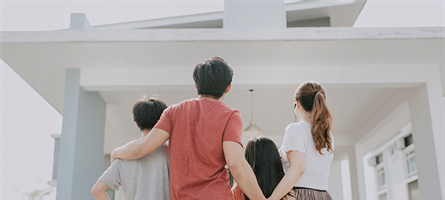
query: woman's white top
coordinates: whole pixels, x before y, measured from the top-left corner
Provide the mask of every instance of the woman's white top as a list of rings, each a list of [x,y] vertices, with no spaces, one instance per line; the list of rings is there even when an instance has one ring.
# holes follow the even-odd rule
[[[331,162],[333,158],[333,153],[328,152],[326,148],[322,149],[323,156],[317,151],[311,132],[311,124],[302,120],[301,122],[289,124],[286,128],[283,143],[279,150],[283,166],[286,173],[290,166],[287,156],[287,151],[295,150],[305,154],[305,160],[306,164],[304,173],[295,185],[295,187],[303,187],[321,190],[328,190],[328,182]],[[332,149],[334,146],[334,140],[333,135],[331,132],[332,144]]]

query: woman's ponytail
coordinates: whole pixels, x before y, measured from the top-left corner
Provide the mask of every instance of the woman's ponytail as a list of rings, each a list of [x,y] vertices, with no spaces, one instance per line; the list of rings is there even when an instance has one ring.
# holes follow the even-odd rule
[[[330,133],[332,122],[331,115],[326,102],[324,95],[320,92],[316,91],[315,94],[312,112],[311,117],[312,123],[312,133],[314,140],[316,148],[320,154],[324,154],[320,151],[326,147],[328,152],[332,152],[332,139]]]
[[[318,152],[323,155],[322,149],[326,148],[328,152],[333,152],[331,134],[332,118],[326,102],[326,94],[324,90],[320,84],[312,81],[308,81],[300,85],[296,91],[294,97],[301,105],[307,112],[311,112],[311,132],[314,140],[315,146]]]

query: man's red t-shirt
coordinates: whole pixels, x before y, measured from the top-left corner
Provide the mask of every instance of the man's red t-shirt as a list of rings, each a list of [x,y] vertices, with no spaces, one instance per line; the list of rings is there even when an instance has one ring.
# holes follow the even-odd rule
[[[164,111],[160,119],[154,127],[165,131],[170,134],[169,144],[170,172],[170,199],[174,200],[195,199],[234,199],[229,182],[229,176],[225,167],[226,163],[223,151],[223,142],[228,141],[233,141],[241,144],[242,120],[240,112],[219,101],[211,101],[203,98],[187,100],[175,105],[171,106]]]

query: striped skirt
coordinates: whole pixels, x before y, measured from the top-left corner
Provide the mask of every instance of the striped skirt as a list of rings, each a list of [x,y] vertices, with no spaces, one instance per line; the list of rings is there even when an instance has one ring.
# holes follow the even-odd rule
[[[329,193],[325,190],[319,190],[308,188],[298,187],[294,187],[293,189],[295,197],[296,200],[332,200],[332,199]]]

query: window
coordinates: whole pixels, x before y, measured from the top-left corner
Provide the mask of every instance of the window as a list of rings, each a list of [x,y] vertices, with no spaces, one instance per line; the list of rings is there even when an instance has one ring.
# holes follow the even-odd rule
[[[385,172],[384,168],[380,168],[382,169],[377,170],[378,181],[378,185],[379,191],[380,191],[386,188],[386,183]]]
[[[381,153],[380,155],[376,156],[376,164],[378,165],[382,163],[383,161],[383,156]]]
[[[387,200],[387,194],[385,193],[383,194],[382,194],[378,196],[378,200]]]
[[[413,151],[409,152],[411,153],[406,154],[407,171],[408,177],[409,178],[414,176],[417,175],[417,169],[415,159],[415,152]]]
[[[413,145],[413,138],[411,133],[410,135],[404,138],[405,147],[407,147],[411,145],[412,143]]]
[[[418,184],[417,180],[414,181],[409,183],[408,186],[409,196],[409,200],[420,200],[420,196],[419,191]]]

